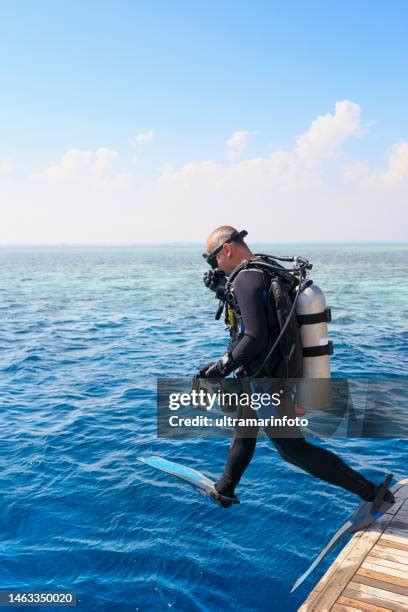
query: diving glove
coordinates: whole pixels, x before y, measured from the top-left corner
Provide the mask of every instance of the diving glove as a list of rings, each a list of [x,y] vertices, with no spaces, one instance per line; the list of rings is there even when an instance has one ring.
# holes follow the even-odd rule
[[[213,379],[226,377],[230,373],[234,370],[236,366],[234,365],[232,357],[229,353],[226,353],[219,361],[207,364],[199,369],[199,375],[203,378]]]
[[[210,289],[215,292],[216,298],[221,300],[225,300],[225,288],[227,281],[225,274],[222,270],[217,268],[215,269],[211,269],[205,272],[203,276],[203,281],[206,287]]]
[[[213,361],[214,362],[210,362],[199,368],[197,375],[200,378],[207,378],[206,373],[206,372],[214,366],[215,366],[217,362]]]

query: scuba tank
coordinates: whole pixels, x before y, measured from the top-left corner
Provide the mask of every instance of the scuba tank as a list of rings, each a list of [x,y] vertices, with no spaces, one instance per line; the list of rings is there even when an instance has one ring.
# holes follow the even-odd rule
[[[332,404],[332,389],[330,367],[330,356],[333,352],[333,343],[328,340],[328,324],[331,320],[331,311],[326,306],[326,301],[323,291],[311,281],[306,281],[300,291],[296,305],[296,313],[301,337],[303,356],[303,378],[298,381],[296,399],[297,406],[304,410],[324,410],[330,408]]]
[[[300,291],[296,306],[296,312],[298,324],[299,325],[303,350],[303,376],[307,378],[330,378],[330,361],[329,357],[333,352],[333,346],[332,342],[328,340],[328,324],[331,320],[331,313],[330,309],[326,307],[326,301],[323,291],[316,285],[312,281],[308,281]]]

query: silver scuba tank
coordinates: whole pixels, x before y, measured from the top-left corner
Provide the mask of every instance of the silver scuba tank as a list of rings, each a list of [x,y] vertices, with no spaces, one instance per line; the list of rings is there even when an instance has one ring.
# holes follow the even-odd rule
[[[300,291],[296,305],[296,311],[300,332],[303,350],[303,378],[298,386],[297,404],[304,409],[322,409],[329,408],[331,404],[330,361],[330,356],[333,352],[333,344],[328,338],[328,323],[331,319],[331,311],[326,305],[326,301],[323,291],[310,280],[305,282],[305,288]]]

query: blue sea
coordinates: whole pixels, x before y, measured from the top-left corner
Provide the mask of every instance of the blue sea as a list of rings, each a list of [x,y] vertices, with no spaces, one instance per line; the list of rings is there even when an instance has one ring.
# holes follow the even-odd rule
[[[333,553],[301,588],[290,596],[291,586],[358,501],[353,495],[316,479],[282,460],[268,439],[260,438],[254,458],[237,491],[243,503],[224,511],[195,492],[138,462],[137,456],[154,453],[181,462],[216,478],[222,471],[228,448],[228,439],[188,440],[156,438],[156,377],[191,377],[199,365],[222,356],[228,338],[223,323],[213,320],[217,303],[201,281],[204,268],[199,246],[141,246],[122,248],[0,248],[0,484],[0,589],[76,590],[79,610],[296,610],[337,554]],[[366,377],[405,376],[408,369],[408,245],[258,245],[259,252],[305,255],[314,263],[313,278],[324,290],[334,318],[329,330],[335,347],[332,365],[335,376]],[[390,470],[399,479],[407,476],[408,441],[396,439],[333,439],[316,442],[340,454],[343,459],[377,482]]]

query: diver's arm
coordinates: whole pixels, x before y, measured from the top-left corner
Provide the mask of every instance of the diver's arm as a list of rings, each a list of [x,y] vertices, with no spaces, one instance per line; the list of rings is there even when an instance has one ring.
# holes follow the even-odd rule
[[[228,348],[228,352],[224,355],[222,359],[210,366],[206,371],[200,370],[200,376],[208,378],[217,378],[226,376],[239,367],[251,363],[267,349],[268,339],[268,328],[265,304],[267,297],[262,273],[255,270],[242,270],[234,281],[234,291],[241,313],[244,330],[237,342]]]
[[[263,275],[260,271],[254,270],[244,270],[238,274],[234,284],[234,291],[240,310],[244,327],[244,333],[232,350],[231,355],[232,361],[234,365],[234,369],[252,362],[261,354],[266,350],[268,343],[268,326],[265,306],[267,298]]]

